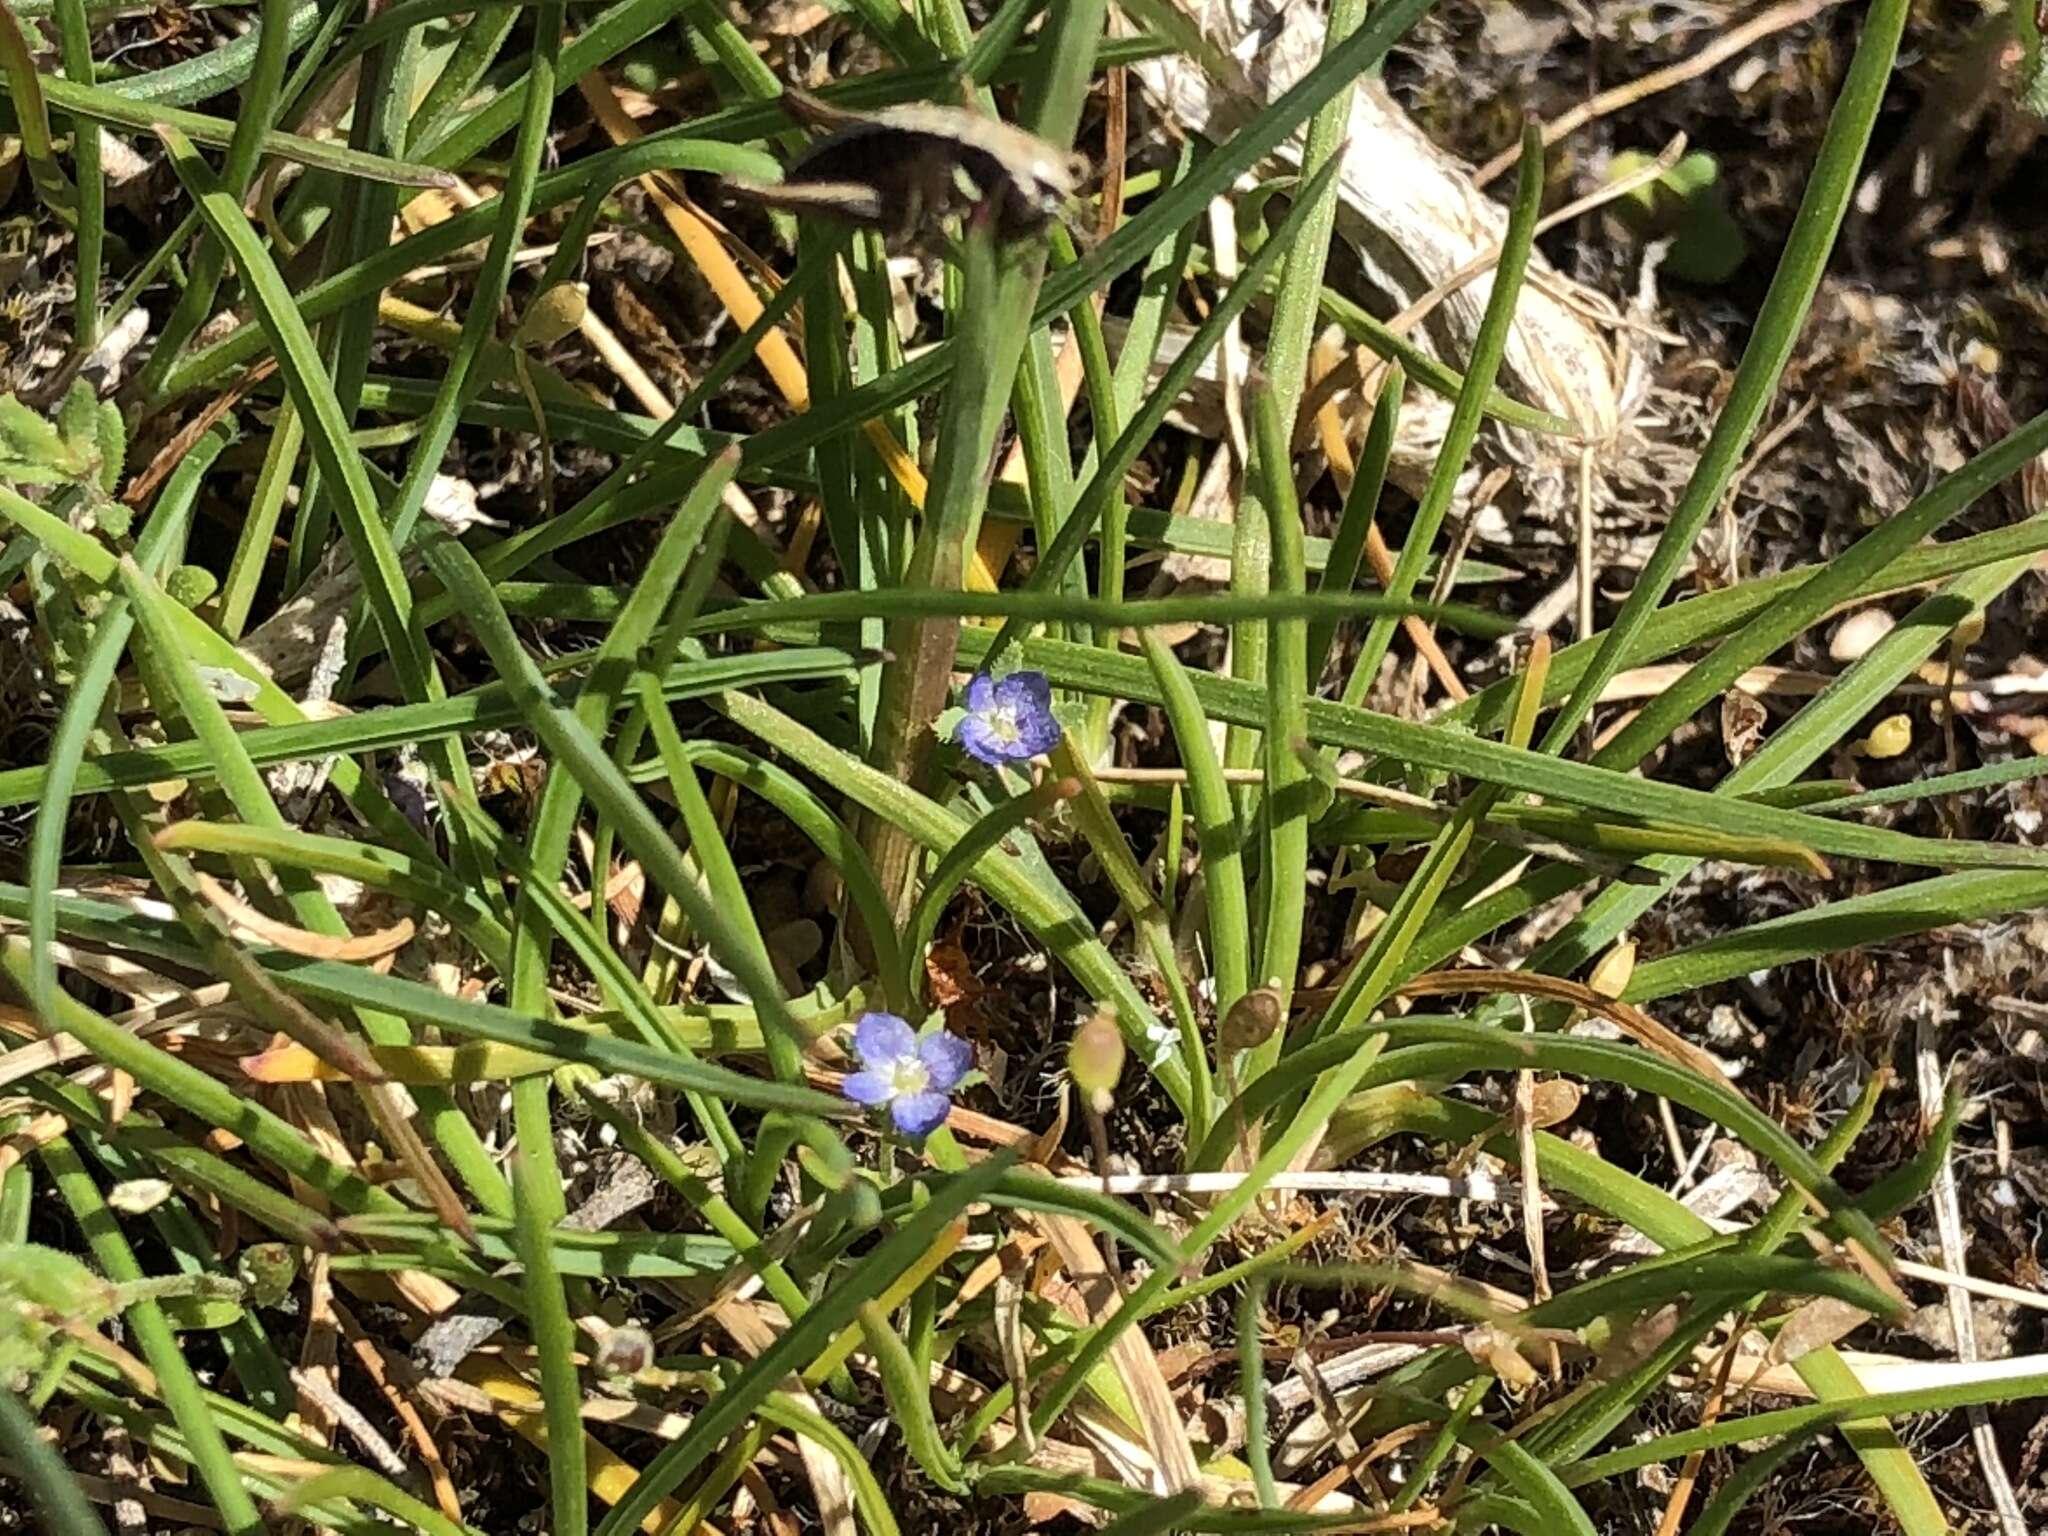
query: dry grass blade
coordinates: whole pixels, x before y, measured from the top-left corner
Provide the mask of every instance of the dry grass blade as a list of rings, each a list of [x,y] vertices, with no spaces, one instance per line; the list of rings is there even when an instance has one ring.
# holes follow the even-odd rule
[[[1718,1085],[1739,1092],[1715,1058],[1654,1019],[1637,1006],[1609,998],[1589,986],[1561,978],[1511,971],[1477,969],[1427,973],[1412,978],[1394,989],[1398,997],[1442,997],[1478,992],[1534,997],[1571,1004],[1608,1021],[1648,1049]]]
[[[1109,1356],[1140,1420],[1137,1426],[1156,1473],[1157,1484],[1151,1491],[1169,1495],[1200,1485],[1200,1470],[1184,1424],[1156,1356],[1139,1326],[1122,1331]],[[1052,1244],[1073,1284],[1075,1305],[1087,1312],[1081,1321],[1100,1323],[1124,1303],[1089,1229],[1071,1217],[1034,1212],[1032,1220]]]
[[[2025,1536],[2030,1526],[2006,1470],[1989,1412],[1979,1405],[1967,1410],[1973,1447],[2004,1536]],[[1950,1271],[1967,1274],[1968,1264],[1961,1206],[1952,1160],[1943,1158],[1931,1194],[1943,1264]],[[1931,1010],[1922,1010],[1915,1024],[1915,1079],[1924,1123],[1931,1125],[1941,1117],[1944,1075],[1937,1046],[1938,1021]],[[1959,1364],[1974,1365],[1979,1355],[1973,1302],[1963,1287],[1949,1286],[1945,1297]]]
[[[270,918],[205,872],[196,873],[195,887],[220,913],[240,928],[263,942],[305,957],[351,963],[379,960],[396,953],[412,940],[416,930],[412,919],[403,917],[389,928],[344,939],[320,934]]]

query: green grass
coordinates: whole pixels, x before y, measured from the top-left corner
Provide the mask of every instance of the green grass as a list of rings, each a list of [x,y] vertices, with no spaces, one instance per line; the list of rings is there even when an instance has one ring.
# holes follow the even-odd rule
[[[0,1132],[36,1149],[0,1172],[0,1460],[52,1531],[95,1532],[99,1431],[119,1425],[225,1527],[499,1533],[538,1505],[560,1536],[727,1523],[747,1484],[883,1534],[946,1518],[1010,1522],[1031,1493],[1099,1509],[1113,1532],[1319,1530],[1341,1522],[1287,1505],[1339,1452],[1286,1466],[1273,1330],[1378,1297],[1436,1344],[1378,1380],[1341,1438],[1410,1447],[1375,1467],[1392,1508],[1463,1531],[1592,1532],[1644,1501],[1638,1471],[1707,1456],[1689,1530],[1729,1531],[1826,1436],[1897,1529],[1932,1536],[1955,1519],[1903,1441],[1915,1417],[2048,1396],[2048,1373],[1871,1394],[1831,1345],[1794,1360],[1813,1401],[1701,1420],[1674,1382],[1745,1327],[1772,1339],[1814,1298],[1855,1307],[1874,1341],[1901,1308],[1889,1242],[1950,1153],[1956,1113],[1879,1179],[1837,1180],[1884,1084],[1817,1143],[1761,1094],[1648,1044],[1573,1034],[1569,983],[1703,865],[1771,870],[1801,909],[1646,955],[1605,1010],[1696,1001],[1716,986],[2048,906],[2048,852],[2010,840],[1921,835],[1864,812],[2033,778],[2034,759],[1861,792],[1828,778],[1872,711],[2006,594],[2048,545],[2048,514],[1934,543],[2048,444],[2048,416],[2021,425],[1824,563],[1674,599],[1679,575],[1763,422],[1829,263],[1900,46],[1906,0],[1873,0],[1727,400],[1649,561],[1610,625],[1419,721],[1365,707],[1414,616],[1475,649],[1514,630],[1507,568],[1467,561],[1448,601],[1429,598],[1473,454],[1496,424],[1556,435],[1569,425],[1511,394],[1501,371],[1552,169],[1531,126],[1483,321],[1469,355],[1442,360],[1399,340],[1344,291],[1331,244],[1351,90],[1428,11],[1427,0],[1338,5],[1320,62],[1230,139],[1157,157],[1111,233],[1000,241],[983,218],[944,232],[935,303],[901,323],[879,242],[810,222],[766,232],[762,320],[716,342],[667,420],[629,409],[581,335],[533,346],[519,319],[619,235],[671,244],[638,180],[773,175],[800,145],[745,21],[716,4],[394,4],[372,19],[268,0],[211,55],[140,74],[110,58],[102,8],[57,0],[0,23],[0,79],[39,209],[71,242],[79,355],[141,295],[165,318],[122,406],[143,443],[228,386],[254,385],[171,469],[131,529],[94,473],[21,466],[72,441],[14,423],[0,525],[57,697],[40,757],[0,767],[0,809],[34,814],[19,882],[0,883],[0,961],[11,1006],[49,1041],[1,1058]],[[1107,70],[1205,42],[1160,0],[1126,7],[1142,35],[1110,40],[1103,0],[956,2],[846,6],[885,63],[824,93],[849,108],[972,97],[1062,147],[1095,133]],[[879,1008],[925,1023],[961,944],[1016,1072],[1041,1072],[1091,1010],[1114,1020],[1127,1053],[1112,1116],[1066,1138],[1020,1083],[961,1090],[981,1118],[905,1139],[834,1091],[854,1018]],[[1469,1247],[1356,1256],[1302,1212],[1356,1199],[1282,1193],[1290,1169],[1349,1167],[1388,1148],[1431,1170],[1482,1148],[1558,1203],[1551,1231],[1647,1237],[1657,1251],[1532,1286]],[[503,1326],[460,1387],[472,1438],[450,1486],[292,1426],[316,1262],[375,1345],[398,1351],[441,1310],[490,1310]],[[1748,1150],[1783,1193],[1749,1225],[1716,1231],[1627,1157],[1486,1108],[1538,1072],[1642,1119],[1661,1100]],[[1659,779],[1656,759],[1752,667],[1789,653],[1843,606],[1911,586],[1926,591],[1897,626],[1716,781]],[[1184,515],[1174,405],[1236,326],[1261,358],[1233,527]],[[1392,362],[1344,505],[1302,472],[1294,419],[1325,323]],[[330,710],[235,648],[337,546],[360,581]],[[965,673],[1043,672],[1064,734],[1040,764],[984,769],[949,742]],[[464,457],[537,453],[542,432],[573,496],[535,493],[513,528],[451,531],[426,512],[436,476]],[[1359,579],[1410,384],[1452,404],[1386,591]],[[177,200],[155,250],[104,241],[100,125],[163,157]],[[1526,964],[1536,990],[1408,1011],[1401,990],[1565,902]],[[1088,1168],[1105,1149],[1162,1174],[1243,1174],[1201,1201],[1146,1203],[1033,1165]],[[1301,130],[1301,177],[1240,200],[1242,270],[1215,275],[1206,210]],[[672,86],[638,142],[606,147],[573,95],[589,76]],[[568,1219],[607,1145],[654,1175],[656,1201],[594,1230]],[[1595,750],[1578,747],[1602,690],[1625,668],[1676,658],[1684,673]],[[809,410],[764,413],[750,375],[778,327],[808,354]],[[120,1328],[34,1271],[39,1244],[72,1251],[124,1291]],[[810,865],[822,948],[798,957],[769,870]],[[1160,553],[1228,560],[1228,592],[1146,595]],[[453,322],[441,351],[394,345],[379,304],[396,291]],[[1148,723],[1170,780],[1107,772],[1117,713]],[[298,1256],[289,1307],[247,1283],[236,1251],[266,1239]],[[1289,1027],[1226,1051],[1221,1019],[1267,985]],[[1002,952],[1027,954],[1055,1000],[1018,1035]],[[481,199],[388,238],[407,198],[460,177]],[[1246,1441],[1189,1439],[1186,1396],[1241,1410]],[[597,1363],[628,1325],[652,1330],[657,1357],[621,1381]],[[976,551],[1021,528],[1032,560],[980,591]],[[1162,1352],[1192,1339],[1237,1361],[1169,1388]],[[440,815],[422,829],[387,771],[403,756],[430,780]],[[280,802],[271,769],[325,768],[310,821]],[[479,791],[483,759],[542,765],[526,798]],[[404,919],[414,930],[389,968],[343,946]],[[306,113],[349,79],[358,93],[344,143]],[[918,458],[921,505],[875,450],[872,422]],[[1084,411],[1062,410],[1057,337],[1072,333]],[[248,201],[261,172],[304,167],[272,202]],[[220,982],[203,1031],[183,989]],[[1646,1318],[1661,1328],[1632,1356],[1613,1341]],[[1151,380],[1170,320],[1190,339]],[[1075,1460],[1112,1429],[1124,1459]],[[401,1463],[426,1461],[387,1414]]]

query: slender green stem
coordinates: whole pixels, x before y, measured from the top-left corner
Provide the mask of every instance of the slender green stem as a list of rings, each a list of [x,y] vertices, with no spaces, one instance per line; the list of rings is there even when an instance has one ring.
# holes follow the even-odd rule
[[[1338,526],[1330,542],[1316,591],[1320,593],[1348,592],[1353,589],[1384,486],[1398,430],[1401,399],[1406,387],[1406,373],[1398,363],[1390,367],[1374,408],[1362,456],[1345,499]],[[1320,618],[1310,621],[1306,672],[1311,688],[1320,681],[1336,637],[1338,620]],[[1364,675],[1355,668],[1353,684]]]
[[[1286,1015],[1299,968],[1307,898],[1309,825],[1317,789],[1302,756],[1308,749],[1306,706],[1311,684],[1307,668],[1307,620],[1291,618],[1270,620],[1265,683],[1269,717],[1262,737],[1264,774],[1263,825],[1266,840],[1257,908],[1263,918],[1256,981],[1278,988],[1282,1018]],[[1256,444],[1269,526],[1268,565],[1275,594],[1290,597],[1304,592],[1306,582],[1301,511],[1296,498],[1282,401],[1275,391],[1261,390],[1253,398]],[[1247,1081],[1268,1069],[1281,1053],[1284,1032],[1279,1031],[1245,1052],[1241,1068]]]
[[[98,124],[82,117],[74,117],[72,150],[77,179],[78,208],[73,350],[82,356],[95,348],[100,336],[99,291],[102,278],[105,231],[105,185],[102,173]],[[89,86],[95,81],[91,45],[91,24],[83,0],[58,0],[55,8],[63,67],[68,78]]]
[[[1310,349],[1318,321],[1323,281],[1336,214],[1338,188],[1331,183],[1318,195],[1313,213],[1289,249],[1280,277],[1263,368],[1284,431],[1283,442],[1291,437],[1305,382]],[[1347,84],[1334,93],[1316,112],[1308,128],[1300,173],[1308,178],[1340,152],[1349,133],[1355,87]],[[1324,55],[1333,53],[1360,28],[1369,10],[1367,0],[1332,0],[1325,25]]]

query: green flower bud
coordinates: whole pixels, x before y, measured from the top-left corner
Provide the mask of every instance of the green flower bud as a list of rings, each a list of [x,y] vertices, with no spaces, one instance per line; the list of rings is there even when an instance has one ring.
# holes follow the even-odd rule
[[[1114,1101],[1114,1093],[1124,1065],[1126,1048],[1122,1033],[1111,1010],[1102,1008],[1095,1011],[1077,1030],[1068,1052],[1068,1067],[1071,1078],[1095,1114],[1106,1114]]]
[[[101,489],[111,496],[117,488],[124,470],[127,444],[126,427],[119,408],[113,400],[100,402],[97,426],[97,441]]]
[[[562,282],[539,294],[518,325],[516,339],[520,344],[531,347],[546,347],[574,332],[582,323],[588,308],[586,296],[580,286]]]

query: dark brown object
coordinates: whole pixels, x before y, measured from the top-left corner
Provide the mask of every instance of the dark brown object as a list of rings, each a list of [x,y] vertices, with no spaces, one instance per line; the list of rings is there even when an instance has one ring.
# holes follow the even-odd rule
[[[731,198],[880,231],[891,245],[915,243],[943,219],[985,209],[993,219],[997,234],[1007,240],[1037,235],[1060,213],[1089,169],[1085,156],[1067,154],[1034,135],[969,109],[930,103],[906,103],[869,115],[840,110],[794,89],[784,89],[783,105],[797,120],[831,132],[792,163],[783,182],[770,184],[728,177],[721,184]]]
[[[1252,1049],[1270,1039],[1281,1026],[1285,1010],[1279,991],[1270,985],[1251,990],[1234,1002],[1225,1015],[1219,1031],[1219,1043],[1226,1053]]]

